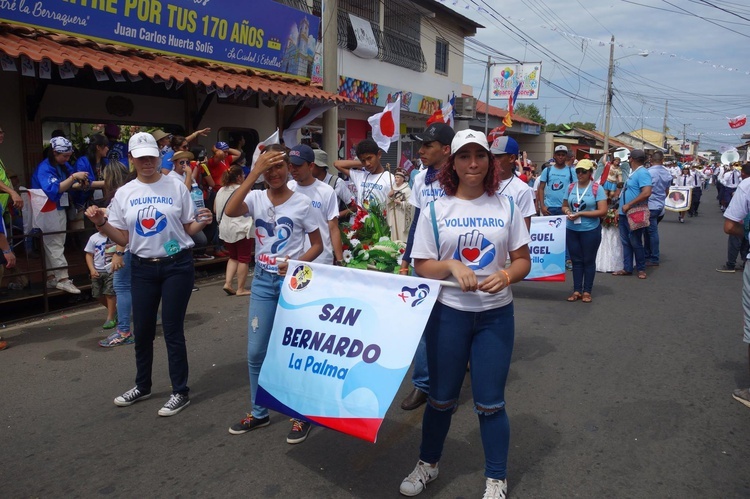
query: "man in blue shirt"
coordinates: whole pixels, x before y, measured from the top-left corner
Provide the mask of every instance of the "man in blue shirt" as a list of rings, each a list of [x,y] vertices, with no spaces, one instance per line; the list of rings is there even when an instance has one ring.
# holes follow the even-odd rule
[[[539,178],[539,186],[537,190],[537,200],[542,216],[562,215],[562,208],[563,200],[568,191],[568,187],[576,181],[574,169],[566,164],[568,157],[568,150],[566,146],[562,145],[555,146],[553,158],[555,163],[544,169]],[[566,270],[572,270],[572,265],[566,247]]]
[[[643,245],[643,240],[646,229],[642,228],[631,231],[627,219],[627,212],[632,208],[648,201],[652,190],[652,181],[647,169],[643,165],[646,160],[645,152],[640,149],[634,149],[631,153],[630,157],[631,173],[620,193],[620,201],[618,226],[623,250],[623,269],[612,274],[618,276],[627,276],[633,274],[633,261],[635,257],[638,279],[646,279],[645,264],[645,255]]]
[[[659,243],[658,224],[660,216],[664,209],[666,196],[672,181],[672,175],[663,165],[664,154],[660,151],[655,151],[651,157],[651,165],[648,170],[652,180],[652,190],[648,200],[648,206],[650,213],[650,222],[644,238],[644,246],[646,262],[647,267],[659,266],[660,250]]]

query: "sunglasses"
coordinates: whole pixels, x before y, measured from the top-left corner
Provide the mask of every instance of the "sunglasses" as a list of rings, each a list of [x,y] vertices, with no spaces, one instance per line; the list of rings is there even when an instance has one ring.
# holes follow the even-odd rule
[[[180,160],[179,159],[178,164],[183,165],[188,165],[190,164],[190,160]]]
[[[591,170],[579,168],[577,169],[575,169],[576,174],[578,175],[587,173]]]

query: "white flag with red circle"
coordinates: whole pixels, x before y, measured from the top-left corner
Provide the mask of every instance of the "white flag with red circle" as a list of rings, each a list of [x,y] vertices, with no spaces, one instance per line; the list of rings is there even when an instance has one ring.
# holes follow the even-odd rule
[[[395,102],[386,104],[383,111],[368,118],[368,122],[372,128],[372,137],[381,149],[388,152],[391,143],[398,140],[400,133],[400,95]]]

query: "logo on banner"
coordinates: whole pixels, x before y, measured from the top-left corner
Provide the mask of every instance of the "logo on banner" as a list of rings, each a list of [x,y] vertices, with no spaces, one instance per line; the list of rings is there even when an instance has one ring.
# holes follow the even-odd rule
[[[548,224],[550,225],[548,226],[554,227],[556,228],[560,226],[562,222],[562,219],[560,218],[556,218],[553,220],[549,220]]]
[[[311,282],[313,275],[313,270],[308,264],[301,264],[296,267],[291,274],[291,278],[289,281],[289,288],[293,291],[300,291],[306,288]]]
[[[415,307],[419,305],[426,299],[430,292],[429,286],[425,284],[420,284],[417,288],[412,288],[404,286],[398,296],[406,303],[409,298],[414,298],[411,303],[411,307]]]

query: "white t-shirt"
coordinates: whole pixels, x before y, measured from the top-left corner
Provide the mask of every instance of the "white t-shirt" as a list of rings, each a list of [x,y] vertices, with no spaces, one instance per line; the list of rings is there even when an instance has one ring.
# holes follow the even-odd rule
[[[723,176],[722,182],[726,188],[736,188],[741,181],[741,175],[738,171],[733,168],[728,168],[726,172]]]
[[[173,170],[169,170],[168,176],[170,176],[178,180],[183,183],[185,182],[186,174],[184,171],[182,174],[180,174]]]
[[[740,182],[727,208],[724,213],[724,217],[735,222],[744,223],[745,218],[750,214],[750,178],[746,178]]]
[[[111,272],[111,253],[107,253],[106,250],[113,247],[115,245],[106,236],[96,231],[89,239],[85,247],[84,251],[93,255],[93,262],[95,270],[102,272]]]
[[[356,196],[353,191],[345,181],[340,178],[336,177],[334,185],[334,190],[339,200],[348,206],[355,200]],[[330,186],[332,176],[329,172],[325,178],[324,183]]]
[[[288,182],[288,187],[294,191],[306,195],[311,201],[312,212],[318,225],[323,244],[323,252],[313,261],[314,263],[333,264],[333,249],[328,222],[338,218],[338,204],[336,195],[333,189],[328,185],[316,179],[310,186],[301,186],[295,180]],[[307,251],[311,246],[308,235],[305,238],[304,251]]]
[[[476,273],[479,282],[505,267],[506,255],[530,242],[530,237],[523,218],[515,209],[511,210],[511,202],[506,196],[486,195],[470,201],[448,196],[442,197],[434,203],[438,229],[439,250],[436,243],[430,208],[422,211],[417,225],[411,257],[417,259],[460,260]],[[481,311],[504,306],[512,302],[512,294],[509,287],[495,294],[480,292],[462,292],[459,288],[443,287],[437,299],[443,304],[462,311]],[[447,279],[456,282],[454,276]]]
[[[381,206],[385,208],[387,203],[388,195],[391,189],[391,186],[395,184],[392,174],[386,170],[379,174],[372,174],[364,170],[352,168],[349,172],[349,176],[356,187],[356,199],[358,205],[367,208],[365,201],[372,199],[377,199]]]
[[[437,179],[428,185],[424,182],[426,181],[427,170],[421,170],[414,179],[411,196],[409,200],[410,204],[421,210],[423,210],[432,202],[446,195],[445,192]]]
[[[180,251],[194,246],[194,242],[185,230],[184,225],[194,221],[194,207],[189,192],[184,183],[173,177],[163,175],[156,183],[144,183],[136,179],[118,189],[110,205],[108,213],[109,223],[115,228],[128,231],[130,252],[134,255],[145,258],[158,258],[172,255]]]
[[[501,180],[498,189],[498,194],[504,195],[511,199],[515,205],[515,209],[523,217],[529,217],[536,214],[536,209],[534,203],[534,192],[530,186],[514,175],[506,180]]]
[[[253,190],[245,197],[244,202],[248,209],[248,214],[253,217],[255,223],[256,255],[256,266],[271,273],[278,273],[278,267],[277,258],[282,258],[288,256],[293,259],[299,258],[304,252],[305,234],[318,229],[318,223],[310,213],[311,209],[310,197],[295,192],[285,203],[274,207],[269,198],[266,190]]]

